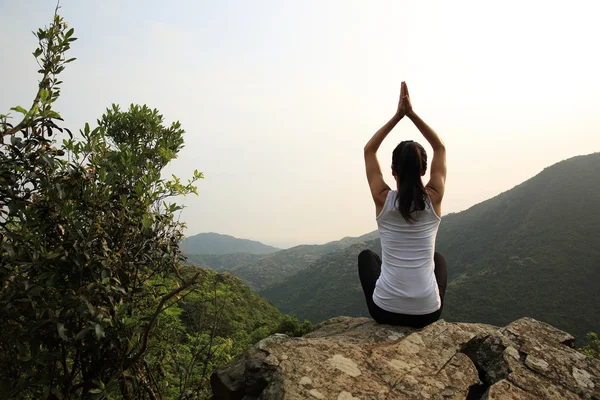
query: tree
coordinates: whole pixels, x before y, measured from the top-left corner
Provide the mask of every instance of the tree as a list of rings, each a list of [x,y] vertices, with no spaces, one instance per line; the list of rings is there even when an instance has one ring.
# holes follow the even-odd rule
[[[593,332],[589,332],[586,336],[586,344],[581,350],[584,354],[590,358],[600,359],[600,340],[597,334]]]
[[[192,290],[199,277],[182,274],[183,257],[179,248],[183,226],[175,216],[182,207],[168,200],[173,197],[197,192],[194,183],[203,176],[195,171],[192,179],[183,184],[177,176],[169,180],[161,179],[161,171],[183,147],[183,131],[177,122],[167,126],[157,110],[133,105],[125,112],[113,105],[99,120],[96,128],[85,125],[80,139],[74,139],[70,131],[59,126],[62,117],[52,108],[61,91],[58,76],[72,60],[64,57],[74,39],[73,32],[56,12],[52,24],[36,33],[40,46],[34,53],[42,76],[36,96],[29,110],[16,106],[12,110],[24,116],[18,124],[12,125],[7,115],[0,116],[0,237],[3,245],[0,251],[0,317],[4,325],[0,333],[0,390],[9,397],[54,399],[74,397],[89,398],[108,398],[115,395],[126,398],[158,398],[149,381],[160,374],[145,358],[160,318],[171,303]],[[65,137],[61,144],[54,138],[57,134]]]

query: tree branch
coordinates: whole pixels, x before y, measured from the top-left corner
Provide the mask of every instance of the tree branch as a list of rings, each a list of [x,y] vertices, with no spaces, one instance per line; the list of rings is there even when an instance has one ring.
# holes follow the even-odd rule
[[[162,297],[162,298],[151,319],[147,325],[144,333],[144,337],[141,349],[131,358],[124,363],[123,371],[125,371],[137,362],[147,349],[148,342],[150,335],[152,329],[156,323],[160,315],[164,309],[164,305],[172,298],[189,287],[197,283],[201,272],[198,272],[192,279],[184,283],[183,285]]]

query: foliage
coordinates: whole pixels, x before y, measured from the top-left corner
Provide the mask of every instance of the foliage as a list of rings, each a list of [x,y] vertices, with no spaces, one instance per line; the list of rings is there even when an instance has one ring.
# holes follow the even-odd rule
[[[52,25],[35,33],[41,46],[34,52],[42,75],[37,94],[29,111],[19,106],[11,109],[24,115],[16,126],[11,125],[7,116],[2,116],[0,163],[0,232],[3,245],[0,251],[0,317],[4,323],[0,336],[0,390],[9,397],[30,398],[106,398],[117,392],[126,397],[154,397],[149,381],[155,372],[145,356],[157,327],[169,323],[160,319],[170,302],[185,294],[197,281],[197,277],[184,278],[180,273],[183,258],[178,245],[182,238],[182,225],[174,216],[181,207],[167,201],[168,197],[195,193],[194,181],[202,177],[197,171],[186,185],[175,177],[171,180],[161,180],[160,172],[183,146],[183,131],[177,122],[165,128],[161,114],[144,106],[133,106],[125,112],[114,106],[98,121],[98,127],[93,129],[87,124],[81,132],[82,140],[74,140],[70,132],[59,127],[60,115],[51,107],[60,95],[58,75],[72,59],[66,59],[65,54],[74,40],[73,31],[56,13]],[[57,150],[52,135],[64,131],[70,135]]]
[[[188,268],[186,274],[199,273],[200,283],[178,303],[174,303],[167,311],[167,316],[163,319],[146,357],[152,370],[162,371],[152,382],[154,392],[170,399],[210,397],[208,380],[214,369],[222,366],[263,338],[280,331],[282,326],[289,327],[290,333],[305,333],[312,328],[309,323],[301,327],[295,318],[284,316],[273,306],[252,292],[238,279],[228,274],[219,274],[206,269]]]
[[[87,399],[133,398],[168,399],[209,398],[208,379],[212,371],[273,332],[300,335],[312,329],[309,323],[300,325],[296,319],[284,316],[232,276],[186,266],[180,247],[183,225],[175,216],[182,207],[168,200],[173,197],[196,192],[195,181],[203,177],[197,170],[186,184],[176,177],[166,181],[160,174],[183,146],[183,130],[178,122],[165,126],[159,111],[133,104],[126,112],[113,104],[92,128],[87,123],[76,141],[68,129],[57,126],[61,116],[51,108],[60,94],[58,75],[71,60],[63,57],[75,38],[57,12],[51,26],[36,33],[41,46],[33,53],[40,64],[42,77],[36,97],[29,110],[16,106],[12,110],[24,115],[14,127],[7,116],[1,116],[0,185],[0,317],[5,324],[0,334],[0,390],[5,398],[34,399],[82,398]],[[61,145],[53,136],[64,133]]]
[[[303,324],[299,324],[298,320],[296,317],[288,315],[284,315],[275,329],[272,333],[279,333],[284,334],[288,336],[295,337],[300,337],[305,335],[313,330],[313,326],[308,320],[304,320]]]
[[[584,347],[580,349],[584,354],[590,358],[600,359],[600,340],[597,334],[593,332],[588,332],[586,336],[586,343]]]

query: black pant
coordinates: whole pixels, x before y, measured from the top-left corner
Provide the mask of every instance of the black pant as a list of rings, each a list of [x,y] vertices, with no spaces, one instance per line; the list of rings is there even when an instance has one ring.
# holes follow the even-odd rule
[[[382,262],[379,256],[370,250],[363,250],[358,257],[358,264],[359,276],[366,299],[367,306],[370,314],[378,323],[413,327],[417,328],[421,328],[434,322],[440,318],[443,306],[443,302],[447,281],[447,271],[445,258],[440,254],[436,252],[434,255],[435,268],[434,273],[436,278],[442,305],[439,310],[429,314],[419,315],[400,314],[387,311],[382,309],[374,303],[372,298],[376,283],[380,275]]]

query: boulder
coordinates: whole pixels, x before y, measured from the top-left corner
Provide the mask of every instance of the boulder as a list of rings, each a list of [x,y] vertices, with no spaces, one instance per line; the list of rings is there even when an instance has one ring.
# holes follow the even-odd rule
[[[368,318],[337,317],[318,324],[313,332],[301,338],[274,335],[261,341],[250,350],[213,374],[210,380],[215,400],[252,399],[274,400],[327,399],[339,400],[398,399],[600,399],[600,361],[587,358],[572,347],[573,337],[549,325],[530,318],[522,318],[502,328],[484,324],[450,323],[441,320],[420,330],[410,328],[381,325]]]

